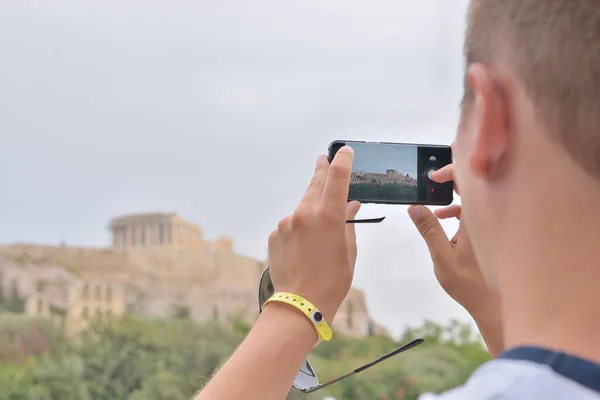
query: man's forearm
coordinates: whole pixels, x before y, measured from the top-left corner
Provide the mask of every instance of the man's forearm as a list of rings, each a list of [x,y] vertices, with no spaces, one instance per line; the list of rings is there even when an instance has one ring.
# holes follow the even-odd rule
[[[317,333],[311,322],[297,310],[285,304],[274,303],[266,307],[248,336],[232,356],[210,382],[198,395],[194,400],[284,400],[289,392],[293,381],[297,374],[304,360],[317,341]]]

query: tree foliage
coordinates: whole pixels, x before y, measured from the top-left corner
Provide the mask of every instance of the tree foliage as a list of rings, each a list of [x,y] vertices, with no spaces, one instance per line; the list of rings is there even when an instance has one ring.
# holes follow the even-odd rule
[[[200,324],[182,316],[166,320],[154,320],[127,318],[119,322],[109,322],[93,326],[83,337],[76,341],[53,342],[53,351],[36,354],[26,360],[6,354],[0,361],[0,400],[189,400],[209,379],[235,349],[250,328],[240,317],[234,317],[226,324],[212,321]],[[415,399],[424,391],[441,391],[463,382],[470,373],[488,357],[476,334],[466,325],[453,321],[446,327],[427,321],[419,328],[407,330],[399,342],[387,337],[369,336],[362,338],[349,338],[337,333],[336,339],[315,349],[311,357],[321,381],[335,378],[393,350],[409,339],[418,336],[428,340],[425,344],[391,359],[315,394],[306,395],[294,390],[290,391],[289,400],[319,400],[328,394],[344,400],[363,399]],[[19,329],[14,322],[13,331]]]
[[[413,201],[417,196],[417,187],[413,185],[401,184],[358,183],[350,185],[349,193],[349,199],[369,199],[392,200],[396,200]]]

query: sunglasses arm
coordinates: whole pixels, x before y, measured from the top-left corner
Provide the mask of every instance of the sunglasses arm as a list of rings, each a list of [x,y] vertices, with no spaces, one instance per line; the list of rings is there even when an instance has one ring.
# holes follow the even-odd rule
[[[385,217],[366,219],[346,220],[346,223],[381,223],[387,217],[383,216]]]
[[[379,363],[396,355],[406,351],[415,347],[423,343],[425,339],[418,338],[387,354],[347,374],[333,380],[313,387],[308,389],[300,389],[300,391],[306,394],[311,393],[338,382],[355,374],[357,374]]]

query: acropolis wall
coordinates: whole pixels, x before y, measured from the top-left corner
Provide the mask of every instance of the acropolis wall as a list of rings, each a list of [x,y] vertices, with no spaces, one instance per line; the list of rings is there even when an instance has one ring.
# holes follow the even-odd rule
[[[0,266],[3,261],[22,267],[24,275],[36,270],[26,268],[32,265],[46,265],[59,266],[83,279],[121,284],[126,289],[125,306],[129,312],[145,316],[162,317],[172,316],[176,309],[187,308],[191,317],[199,320],[212,319],[224,319],[233,314],[239,315],[251,323],[258,314],[257,292],[260,275],[266,266],[266,262],[235,253],[231,239],[223,237],[214,241],[205,240],[200,229],[194,224],[174,214],[155,213],[125,216],[112,219],[111,224],[112,248],[92,248],[22,244],[0,246]],[[338,329],[352,335],[365,335],[374,323],[368,313],[363,292],[352,289],[334,322]]]

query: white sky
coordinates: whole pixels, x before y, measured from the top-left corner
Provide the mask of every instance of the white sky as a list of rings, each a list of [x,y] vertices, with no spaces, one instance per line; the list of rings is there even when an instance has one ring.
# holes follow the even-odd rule
[[[281,218],[292,211],[308,183],[317,157],[333,139],[345,139],[449,144],[454,136],[463,75],[462,40],[466,0],[304,1],[176,1],[140,0],[66,1],[3,0],[0,9],[0,242],[24,241],[51,244],[108,245],[107,222],[113,216],[128,212],[175,211],[199,224],[209,239],[224,234],[234,237],[237,251],[264,259],[268,234]],[[425,318],[444,321],[452,317],[468,320],[467,314],[441,291],[435,280],[426,248],[402,206],[370,206],[363,207],[362,216],[388,216],[382,225],[358,227],[359,255],[355,285],[367,291],[368,305],[374,317],[397,333],[407,324],[418,324]],[[453,231],[457,224],[444,225]]]

